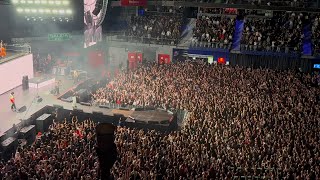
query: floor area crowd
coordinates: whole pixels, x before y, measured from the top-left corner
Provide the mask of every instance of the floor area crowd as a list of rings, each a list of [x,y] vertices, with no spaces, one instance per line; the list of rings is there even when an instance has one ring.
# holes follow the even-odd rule
[[[317,84],[317,76],[287,71],[280,72],[266,69],[250,69],[237,67],[217,66],[200,63],[191,62],[165,65],[150,64],[139,67],[136,71],[122,73],[104,88],[100,88],[94,96],[94,100],[100,102],[119,102],[129,104],[159,106],[168,108],[185,109],[190,112],[182,130],[165,134],[153,131],[144,131],[119,127],[116,131],[116,143],[119,156],[111,171],[113,179],[230,179],[243,176],[261,179],[320,179],[320,173],[320,139],[319,135],[320,127],[320,90]],[[2,179],[22,179],[27,177],[37,179],[95,179],[98,174],[98,166],[96,154],[93,150],[94,142],[94,123],[89,120],[80,123],[74,118],[70,123],[62,122],[54,124],[51,128],[50,132],[46,134],[30,148],[20,150],[9,162],[0,164]]]

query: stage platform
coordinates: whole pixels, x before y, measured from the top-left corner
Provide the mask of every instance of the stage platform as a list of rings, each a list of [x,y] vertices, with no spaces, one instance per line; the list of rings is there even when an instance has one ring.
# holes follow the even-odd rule
[[[23,91],[21,86],[12,90],[15,94],[16,104],[17,108],[24,110],[18,113],[11,111],[10,106],[9,95],[11,91],[5,93],[0,96],[0,119],[1,123],[0,130],[0,136],[4,135],[8,130],[12,128],[14,124],[18,124],[22,121],[31,117],[31,115],[35,113],[41,109],[46,106],[51,106],[58,105],[62,107],[67,110],[73,110],[72,103],[60,101],[57,96],[52,95],[50,92],[53,88],[51,86],[39,87],[38,89],[30,88],[29,90]],[[112,109],[102,108],[95,106],[88,106],[77,104],[77,109],[82,111],[86,113],[92,113],[96,112],[111,116],[118,115],[120,114],[127,118],[131,118],[135,123],[154,124],[167,125],[172,117],[172,113],[160,110],[138,111],[116,109]],[[60,77],[59,76],[55,79],[61,81],[60,92],[67,92],[71,89],[75,89],[77,85],[74,85],[72,80],[67,79],[64,76]],[[42,98],[42,102],[38,102],[36,98],[37,94]]]
[[[8,55],[2,58],[0,58],[0,64],[5,63],[11,60],[27,55],[29,53],[25,53],[17,52],[8,51],[6,52],[7,54]]]
[[[48,76],[36,77],[29,80],[29,87],[32,88],[41,88],[55,83],[55,77],[50,75],[46,75]]]

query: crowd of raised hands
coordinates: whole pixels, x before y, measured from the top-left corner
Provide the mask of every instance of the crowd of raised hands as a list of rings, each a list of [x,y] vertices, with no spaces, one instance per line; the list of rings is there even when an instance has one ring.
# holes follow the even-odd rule
[[[52,180],[69,179],[90,180],[99,178],[98,173],[99,165],[94,147],[95,143],[95,124],[91,119],[79,123],[77,117],[73,117],[70,121],[65,120],[61,122],[54,122],[50,127],[48,132],[38,135],[36,141],[30,146],[18,149],[15,155],[7,162],[1,162],[0,166],[1,170],[1,179],[14,180],[18,179],[21,180],[35,180],[48,179]]]
[[[142,66],[134,71],[120,73],[113,81],[97,91],[94,97],[94,101],[105,102],[120,102],[124,104],[148,105],[153,106],[187,110],[189,114],[181,130],[165,134],[154,131],[145,131],[123,127],[117,127],[115,141],[118,152],[118,159],[111,170],[112,178],[117,179],[231,179],[240,176],[275,179],[320,179],[319,163],[320,159],[320,117],[319,96],[320,92],[316,76],[298,73],[291,71],[279,72],[272,70],[209,65],[204,63],[189,62],[165,65],[150,64]],[[98,175],[98,168],[99,164],[94,150],[95,124],[90,120],[81,123],[74,119],[70,123],[64,122],[53,124],[49,132],[45,134],[30,148],[20,150],[17,156],[5,164],[1,164],[1,174],[4,179],[13,179],[17,177],[26,177],[37,179],[96,179]]]
[[[143,106],[149,105],[188,110],[190,113],[181,132],[175,132],[168,135],[163,135],[153,131],[145,132],[122,128],[118,130],[117,142],[120,158],[112,170],[113,174],[119,178],[132,174],[136,177],[142,177],[170,179],[193,179],[204,178],[221,179],[244,176],[254,176],[275,179],[318,179],[320,174],[319,163],[319,131],[320,125],[319,90],[317,76],[302,74],[291,71],[281,72],[263,69],[249,69],[237,67],[213,66],[202,63],[181,63],[162,66],[156,65],[150,65],[141,67],[135,71],[119,75],[111,85],[99,90],[96,96],[96,100],[111,102],[120,101],[124,104],[133,104]]]

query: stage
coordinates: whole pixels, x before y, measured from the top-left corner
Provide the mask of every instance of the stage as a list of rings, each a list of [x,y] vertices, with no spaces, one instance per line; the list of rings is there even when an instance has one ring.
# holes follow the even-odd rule
[[[50,85],[54,85],[55,81],[55,77],[51,75],[44,75],[46,76],[36,77],[29,80],[29,87],[32,88],[40,88]]]
[[[52,87],[49,83],[49,85],[37,88],[30,88],[24,91],[21,86],[14,89],[9,92],[5,93],[0,96],[0,118],[1,116],[0,137],[8,130],[13,127],[13,124],[17,125],[23,120],[30,118],[30,116],[46,106],[50,106],[57,105],[61,106],[67,110],[72,110],[72,103],[60,101],[58,97],[50,93]],[[144,111],[137,111],[116,109],[112,109],[102,108],[95,106],[87,106],[77,103],[77,109],[82,110],[86,113],[90,113],[97,112],[107,115],[112,116],[116,114],[132,119],[135,123],[152,124],[156,124],[168,126],[169,122],[173,115],[165,111],[160,110]],[[72,89],[76,89],[76,87],[80,84],[74,85],[72,80],[69,79],[64,76],[57,76],[56,79],[61,81],[60,91],[63,94],[68,92]],[[18,109],[22,109],[24,111],[17,113],[11,111],[10,106],[9,96],[11,91],[15,92],[16,105]],[[41,97],[42,101],[38,103],[37,94]],[[41,77],[44,78],[45,76]]]

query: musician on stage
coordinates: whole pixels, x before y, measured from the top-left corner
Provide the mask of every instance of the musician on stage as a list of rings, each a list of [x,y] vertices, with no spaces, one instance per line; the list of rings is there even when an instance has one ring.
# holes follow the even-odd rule
[[[60,91],[59,90],[61,81],[59,80],[58,79],[55,83],[55,87],[54,92],[55,90],[55,95],[59,95],[60,93]]]
[[[15,103],[14,92],[11,92],[10,97],[11,106],[11,110],[15,112],[16,110],[17,112],[17,109]]]
[[[79,74],[77,70],[74,70],[73,75],[74,84],[75,84],[79,82]]]

